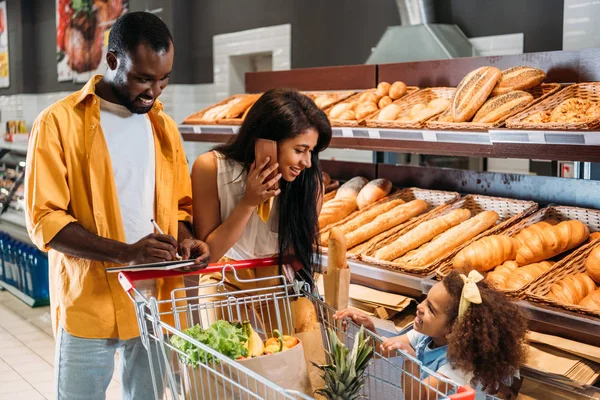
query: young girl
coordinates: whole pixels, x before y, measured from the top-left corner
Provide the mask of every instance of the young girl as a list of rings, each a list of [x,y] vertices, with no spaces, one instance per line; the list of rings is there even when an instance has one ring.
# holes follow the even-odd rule
[[[485,392],[492,394],[500,392],[506,399],[515,397],[520,387],[520,380],[513,379],[525,357],[524,340],[527,328],[526,321],[517,305],[502,294],[487,287],[479,273],[472,271],[468,277],[453,271],[441,282],[433,286],[424,301],[418,305],[413,329],[406,334],[384,340],[380,350],[385,355],[390,355],[400,349],[418,359],[424,366],[461,385],[469,385],[476,389],[478,398],[485,399]],[[411,385],[408,379],[403,388],[407,398],[418,399],[437,398],[434,392],[426,387],[439,388],[443,392],[448,390],[442,382],[426,373],[408,360],[403,368],[427,385]],[[374,332],[375,328],[372,320],[363,313],[352,309],[347,309],[334,314],[335,319],[348,318]]]
[[[273,89],[263,94],[250,110],[236,136],[229,143],[219,146],[213,151],[202,155],[196,160],[192,171],[194,228],[197,238],[201,238],[210,246],[212,263],[222,259],[241,260],[279,255],[280,263],[278,268],[239,271],[238,276],[244,279],[265,278],[282,274],[281,267],[286,256],[293,255],[297,261],[296,272],[303,280],[312,281],[313,267],[318,261],[317,249],[318,215],[323,194],[323,180],[318,158],[318,154],[328,147],[332,135],[331,126],[326,116],[309,98],[294,90],[288,89]],[[259,138],[277,141],[277,164],[267,168],[267,160],[255,160],[255,143]],[[264,222],[257,213],[257,207],[275,196],[268,219]],[[220,275],[202,278],[202,284],[221,279]],[[266,279],[260,286],[269,286],[274,283]],[[278,174],[272,179],[267,178],[273,171]],[[236,284],[235,288],[249,289]],[[276,182],[280,188],[274,190]]]

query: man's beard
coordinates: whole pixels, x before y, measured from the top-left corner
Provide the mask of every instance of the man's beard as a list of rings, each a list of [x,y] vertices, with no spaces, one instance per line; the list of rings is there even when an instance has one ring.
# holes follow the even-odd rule
[[[145,107],[136,106],[134,102],[130,100],[128,93],[124,90],[122,86],[115,84],[112,86],[113,92],[119,101],[121,105],[127,108],[131,113],[138,114],[146,114],[152,109],[153,105]]]

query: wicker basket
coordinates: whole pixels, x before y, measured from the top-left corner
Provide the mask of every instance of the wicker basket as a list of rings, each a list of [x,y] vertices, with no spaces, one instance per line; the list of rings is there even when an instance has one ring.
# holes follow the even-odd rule
[[[198,112],[191,115],[184,120],[182,124],[195,125],[241,125],[247,114],[252,107],[252,106],[258,99],[261,96],[257,94],[237,94],[208,107]],[[253,100],[252,102],[239,117],[230,119],[208,120],[203,119],[204,115],[213,108],[227,103],[233,99],[247,96],[251,96]]]
[[[600,239],[597,239],[580,248],[553,266],[553,268],[543,274],[534,281],[530,286],[525,295],[527,300],[575,312],[600,318],[600,310],[592,310],[576,305],[563,303],[553,298],[547,297],[553,284],[571,275],[586,272],[585,262],[593,249],[600,245]]]
[[[322,95],[329,95],[334,96],[329,104],[327,104],[320,109],[326,110],[330,107],[338,103],[347,99],[352,96],[357,92],[354,91],[311,91],[307,92],[301,92],[314,101],[316,98]]]
[[[384,268],[420,275],[427,275],[435,270],[448,260],[453,258],[456,253],[472,242],[484,236],[497,233],[512,225],[522,218],[527,216],[537,210],[537,204],[533,202],[477,195],[468,195],[442,210],[428,214],[416,223],[420,223],[446,214],[451,211],[462,208],[468,209],[475,215],[483,211],[496,211],[499,216],[499,221],[496,225],[431,263],[415,268],[408,267],[404,264],[392,261],[383,261],[373,257],[376,251],[392,242],[412,229],[416,224],[403,229],[391,230],[386,238],[382,238],[360,254],[359,258],[363,261]]]
[[[553,219],[559,222],[570,220],[578,220],[586,224],[592,232],[600,231],[600,211],[575,207],[559,206],[550,206],[540,210],[534,214],[514,225],[496,234],[499,234],[514,237],[523,229],[534,224],[547,219]],[[453,268],[452,263],[452,258],[443,263],[436,272],[436,278],[441,279],[447,275]],[[532,284],[535,280],[516,290],[499,290],[512,297],[521,298]],[[572,250],[554,258],[554,260],[561,259],[567,256],[575,250]]]
[[[408,113],[416,104],[426,104],[435,99],[443,99],[452,100],[456,88],[444,87],[433,87],[420,90],[410,95],[395,101],[394,104],[400,105],[401,109],[399,116],[402,116]],[[366,125],[370,127],[405,129],[418,129],[423,128],[427,120],[440,114],[443,110],[429,117],[409,122],[401,122],[396,120],[392,121],[379,121],[377,118],[380,112],[375,113],[366,120]]]
[[[331,125],[335,127],[353,127],[364,126],[366,122],[375,113],[368,115],[361,119],[357,120],[344,120],[330,119]],[[369,92],[376,92],[377,89],[368,89],[368,90],[358,93],[350,97],[342,102],[358,101],[362,94]],[[416,92],[420,89],[420,88],[412,86],[407,87],[407,92],[404,97]],[[332,110],[333,106],[324,110],[328,117],[331,110]],[[380,112],[378,110],[376,113]]]
[[[406,202],[412,201],[418,199],[426,201],[430,208],[424,213],[392,229],[401,229],[405,227],[413,225],[429,214],[439,212],[446,208],[460,197],[459,193],[453,192],[421,189],[419,188],[404,188],[396,191],[375,203],[361,210],[356,211],[337,223],[331,224],[320,230],[319,234],[325,233],[334,227],[339,226],[359,215],[359,214],[379,205],[397,199],[401,199]],[[375,236],[368,241],[353,248],[348,250],[347,257],[353,259],[357,259],[361,250],[369,246],[381,237],[386,235],[386,231]],[[322,247],[321,250],[325,255],[327,252],[327,247]]]
[[[429,129],[450,130],[486,130],[502,126],[509,118],[517,113],[517,111],[493,123],[467,122],[439,122],[440,115],[431,119],[427,122],[427,126]],[[534,101],[529,104],[525,107],[525,110],[530,110],[534,105],[539,103],[551,96],[561,89],[560,83],[545,83],[530,89],[524,90],[534,96]]]
[[[586,122],[560,123],[553,122],[547,123],[535,123],[525,122],[524,119],[535,113],[542,111],[548,111],[552,110],[566,100],[572,98],[577,98],[586,99],[592,101],[600,101],[600,82],[591,82],[589,83],[582,83],[569,86],[542,102],[508,119],[506,122],[508,128],[517,129],[526,129],[565,130],[589,130],[598,128],[600,125],[600,114],[593,120]]]

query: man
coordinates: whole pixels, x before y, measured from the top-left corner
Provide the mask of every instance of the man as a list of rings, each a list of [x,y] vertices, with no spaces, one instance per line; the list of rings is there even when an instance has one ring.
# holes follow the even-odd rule
[[[115,23],[109,37],[108,67],[104,76],[93,77],[83,89],[52,105],[39,116],[33,126],[28,155],[26,181],[27,225],[30,237],[39,248],[49,250],[51,299],[53,323],[57,339],[55,373],[56,399],[103,399],[112,376],[115,351],[119,350],[122,399],[151,399],[154,395],[147,352],[142,345],[133,304],[117,281],[117,274],[107,274],[104,268],[115,265],[134,264],[174,260],[178,252],[184,258],[194,257],[200,269],[209,260],[208,245],[194,238],[191,229],[191,185],[188,167],[176,123],[163,112],[157,99],[168,82],[173,62],[174,49],[172,36],[164,23],[156,15],[140,12],[123,15]],[[144,287],[168,300],[172,289],[182,285],[181,279],[169,278]],[[153,218],[165,234],[154,233]]]

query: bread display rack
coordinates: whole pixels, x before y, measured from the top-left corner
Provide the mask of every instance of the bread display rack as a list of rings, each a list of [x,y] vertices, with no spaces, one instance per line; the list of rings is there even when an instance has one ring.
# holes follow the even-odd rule
[[[246,77],[246,93],[260,93],[275,87],[293,87],[303,91],[316,91],[323,92],[349,90],[357,93],[374,88],[381,82],[403,81],[407,85],[421,88],[456,87],[467,73],[483,66],[494,66],[502,70],[523,65],[541,69],[547,73],[546,88],[554,90],[557,83],[562,87],[525,111],[536,109],[549,102],[571,85],[586,82],[600,82],[600,48],[578,51],[564,51],[490,57],[482,57],[377,65],[361,65],[249,73]],[[600,162],[600,129],[593,125],[583,129],[547,129],[539,125],[525,129],[507,128],[506,124],[476,131],[463,129],[453,130],[430,129],[425,126],[411,128],[384,127],[372,126],[333,126],[333,137],[329,148],[367,150],[377,152],[386,152],[490,158],[508,158],[563,161]],[[463,195],[480,195],[535,202],[541,210],[549,205],[570,206],[600,210],[600,181],[537,176],[386,164],[369,164],[338,161],[322,161],[322,167],[332,178],[343,182],[359,175],[368,179],[387,178],[398,188],[413,188],[457,192]],[[541,332],[558,335],[600,347],[600,317],[528,300],[520,300],[519,304],[527,313],[531,328]],[[378,266],[358,259],[348,259],[354,282],[378,289],[415,297],[423,296],[436,283],[434,271],[426,275],[407,274]],[[214,143],[226,142],[239,130],[239,126],[215,125],[183,125],[179,127],[184,140]]]

